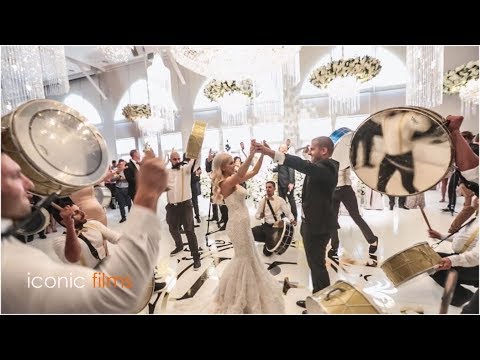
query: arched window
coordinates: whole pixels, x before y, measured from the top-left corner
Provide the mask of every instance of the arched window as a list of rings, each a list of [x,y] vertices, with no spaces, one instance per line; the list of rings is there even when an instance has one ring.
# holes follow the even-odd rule
[[[145,79],[139,79],[131,85],[127,91],[123,95],[121,99],[118,104],[114,114],[114,121],[123,121],[126,119],[122,114],[122,110],[126,105],[131,104],[148,104],[149,102],[148,96],[147,83]]]
[[[89,123],[94,125],[101,124],[102,120],[97,110],[91,103],[86,100],[81,96],[76,94],[70,94],[65,98],[63,102],[68,106],[78,111],[82,115],[86,117]]]
[[[407,73],[405,63],[393,53],[381,46],[374,47],[370,46],[347,46],[343,48],[344,54],[344,58],[347,58],[368,55],[373,56],[379,59],[382,67],[381,71],[375,78],[360,85],[360,90],[364,90],[369,89],[375,86],[377,90],[383,87],[402,85],[406,83]],[[316,96],[328,93],[326,89],[320,89],[312,85],[309,80],[311,74],[314,69],[327,64],[333,59],[338,59],[342,58],[342,46],[338,46],[329,54],[321,58],[310,70],[307,74],[300,92],[300,96]]]
[[[195,98],[194,107],[194,111],[215,110],[219,107],[217,102],[213,102],[204,95],[204,89],[207,84],[212,80],[210,78],[203,83],[198,92]]]

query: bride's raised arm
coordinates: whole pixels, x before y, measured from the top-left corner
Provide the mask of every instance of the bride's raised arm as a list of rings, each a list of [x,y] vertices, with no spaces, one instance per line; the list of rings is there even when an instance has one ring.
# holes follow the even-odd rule
[[[246,175],[249,167],[252,161],[255,154],[255,146],[252,144],[256,141],[252,139],[252,143],[250,149],[250,153],[243,164],[239,167],[237,172],[226,178],[221,184],[222,194],[228,194],[231,192],[225,190],[234,188],[238,184],[242,183],[244,181],[243,179]]]

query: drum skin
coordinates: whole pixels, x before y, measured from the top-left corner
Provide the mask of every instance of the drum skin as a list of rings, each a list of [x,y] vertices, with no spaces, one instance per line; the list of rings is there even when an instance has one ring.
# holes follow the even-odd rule
[[[428,244],[427,242],[421,242],[393,255],[384,261],[381,266],[380,266],[392,283],[396,286],[398,286],[419,275],[426,272],[434,272],[435,266],[440,262],[441,258]]]
[[[351,140],[354,132],[350,129],[345,127],[343,127],[336,130],[329,136],[334,143],[334,150],[332,154],[331,158],[339,162],[339,170],[344,170],[350,166],[350,161],[349,157]]]
[[[370,301],[364,293],[351,284],[345,281],[339,280],[334,284],[327,287],[318,292],[313,296],[306,297],[306,306],[308,314],[380,314],[383,312]]]
[[[110,190],[110,189],[105,186],[95,186],[94,189],[94,193],[97,200],[104,208],[108,207],[110,203],[112,198],[112,194]]]
[[[275,231],[273,235],[273,243],[274,243],[273,247],[267,247],[268,252],[273,252],[279,255],[283,254],[289,247],[293,240],[294,230],[293,225],[282,220],[280,220],[275,223],[274,227]]]
[[[17,233],[24,236],[34,235],[45,229],[49,225],[50,221],[50,215],[48,211],[44,208],[40,208],[38,215],[32,218],[24,227],[17,229]]]
[[[137,306],[135,308],[132,313],[136,314],[143,310],[148,304],[154,292],[155,284],[155,277],[153,276],[151,281],[152,282],[148,284],[146,288],[142,294],[142,296],[139,301]]]
[[[89,124],[87,119],[75,110],[57,101],[43,99],[26,102],[2,117],[2,150],[19,164],[25,176],[33,182],[35,186],[32,192],[41,196],[46,196],[56,192],[61,196],[67,196],[80,189],[100,182],[106,174],[108,167],[108,154],[105,140],[95,127]]]

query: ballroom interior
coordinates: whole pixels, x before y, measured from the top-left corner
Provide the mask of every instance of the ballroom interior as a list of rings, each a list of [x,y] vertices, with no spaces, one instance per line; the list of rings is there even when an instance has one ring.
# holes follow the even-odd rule
[[[139,299],[140,306],[132,313],[144,315],[173,315],[206,314],[207,303],[214,296],[223,273],[235,255],[233,245],[221,223],[207,220],[212,217],[211,184],[204,164],[210,153],[226,152],[244,159],[251,140],[264,141],[275,151],[289,139],[291,143],[291,155],[302,156],[303,148],[318,136],[330,136],[342,127],[353,134],[374,114],[383,110],[417,106],[431,110],[445,118],[449,115],[464,115],[461,130],[477,135],[479,131],[478,67],[480,54],[480,46],[370,46],[356,45],[322,46],[318,45],[286,46],[227,46],[227,51],[219,46],[192,47],[167,45],[91,46],[58,46],[49,66],[44,66],[42,91],[34,94],[28,89],[20,99],[16,90],[9,91],[7,85],[22,87],[43,71],[32,65],[36,60],[23,61],[24,70],[11,69],[14,55],[30,53],[31,49],[20,49],[16,46],[2,46],[2,128],[5,116],[26,101],[43,98],[57,101],[79,112],[101,135],[105,143],[106,164],[121,159],[129,163],[131,150],[138,149],[141,154],[148,148],[165,160],[174,152],[184,155],[188,150],[192,134],[200,123],[205,126],[197,152],[200,162],[199,218],[193,221],[200,251],[201,268],[194,268],[186,237],[182,234],[184,250],[172,255],[175,246],[166,221],[167,197],[165,193],[159,197],[156,215],[161,228],[159,251],[152,281]],[[465,198],[457,189],[451,212],[444,210],[449,203],[448,194],[442,196],[442,178],[447,176],[453,161],[453,145],[446,140],[442,149],[432,141],[416,159],[416,185],[422,184],[423,209],[408,199],[405,207],[397,202],[392,206],[387,195],[370,188],[368,181],[371,172],[376,180],[378,167],[352,169],[350,177],[360,214],[378,238],[378,252],[369,255],[369,245],[344,206],[340,207],[338,218],[340,243],[337,257],[326,256],[326,265],[331,284],[341,281],[351,285],[355,292],[364,296],[374,313],[387,315],[460,314],[462,306],[443,307],[444,289],[424,271],[396,286],[381,266],[387,259],[421,242],[429,247],[437,241],[428,235],[429,227],[446,235],[451,223],[464,206]],[[301,185],[305,176],[296,170],[294,190],[298,219],[286,251],[265,256],[262,243],[254,242],[261,262],[283,291],[286,315],[313,316],[321,306],[312,294],[313,284],[301,234]],[[252,227],[263,223],[255,217],[260,200],[265,196],[265,183],[270,180],[277,181],[273,160],[266,156],[258,175],[247,182],[247,205]],[[103,205],[109,229],[121,232],[126,226],[114,196],[106,191]],[[39,249],[56,262],[61,262],[54,249],[54,241],[64,230],[58,224],[56,232],[50,231],[43,240],[37,234],[26,245]],[[445,240],[434,251],[452,252],[451,243]],[[109,244],[109,256],[114,257],[119,244]],[[372,152],[375,164],[380,164],[383,154]],[[82,154],[75,151],[68,155],[81,162]],[[392,183],[401,184],[399,172],[392,176]],[[459,85],[460,78],[468,72],[473,76]],[[295,303],[307,299],[307,311]],[[150,116],[141,115],[141,106],[147,106]],[[478,287],[463,284],[465,289],[474,293]],[[350,143],[344,153],[349,163]],[[384,130],[382,144],[389,143]],[[329,70],[337,74],[328,80]],[[445,129],[441,136],[449,137]],[[386,192],[393,191],[391,183]]]

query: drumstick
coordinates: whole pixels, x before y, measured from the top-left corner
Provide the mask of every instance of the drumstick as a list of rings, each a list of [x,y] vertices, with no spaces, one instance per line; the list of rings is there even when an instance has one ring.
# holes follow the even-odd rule
[[[430,231],[431,229],[432,231],[432,229],[427,218],[425,213],[423,209],[423,208],[420,207],[420,210],[427,225]]]
[[[64,209],[58,205],[57,204],[52,202],[51,205],[51,206],[60,211],[61,211]]]

